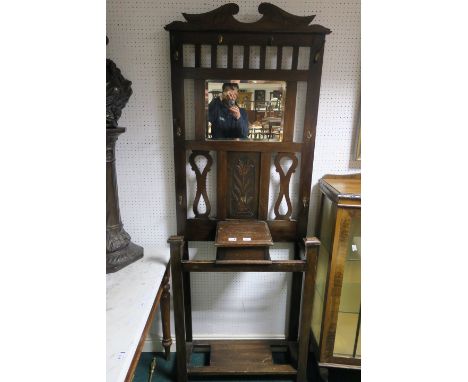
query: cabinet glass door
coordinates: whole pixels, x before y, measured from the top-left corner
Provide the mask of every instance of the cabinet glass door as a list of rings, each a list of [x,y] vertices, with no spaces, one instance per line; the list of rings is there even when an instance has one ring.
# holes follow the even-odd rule
[[[343,235],[343,241],[340,240],[340,246],[347,246],[337,252],[345,255],[343,273],[343,279],[337,321],[336,332],[333,353],[334,357],[347,357],[360,358],[360,328],[361,306],[361,221],[360,210],[349,210],[350,221],[349,226],[349,235]]]

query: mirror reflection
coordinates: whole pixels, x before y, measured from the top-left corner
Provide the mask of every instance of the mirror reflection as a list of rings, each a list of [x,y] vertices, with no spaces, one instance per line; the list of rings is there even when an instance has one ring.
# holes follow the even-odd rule
[[[284,106],[286,93],[286,81],[234,80],[207,80],[205,84],[206,132],[206,139],[235,139],[269,141],[282,141],[283,133]]]

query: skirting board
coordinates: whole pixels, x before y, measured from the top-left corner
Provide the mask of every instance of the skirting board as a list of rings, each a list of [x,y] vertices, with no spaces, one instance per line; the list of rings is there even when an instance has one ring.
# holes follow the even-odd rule
[[[194,336],[194,340],[204,340],[208,341],[213,340],[253,340],[268,339],[272,339],[285,340],[285,335],[277,335],[265,336],[257,336],[253,335],[249,336],[238,336],[230,335],[232,336],[210,335]],[[163,352],[162,342],[162,338],[156,337],[148,337],[145,341],[142,352]],[[171,337],[173,342],[171,346],[171,352],[175,352],[175,338]]]

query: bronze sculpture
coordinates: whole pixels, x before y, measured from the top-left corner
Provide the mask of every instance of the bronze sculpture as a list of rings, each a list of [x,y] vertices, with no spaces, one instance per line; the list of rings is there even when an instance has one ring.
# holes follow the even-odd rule
[[[131,242],[131,236],[124,230],[120,215],[115,160],[115,145],[119,135],[123,133],[126,129],[122,127],[118,127],[118,120],[132,93],[131,82],[123,77],[120,70],[111,59],[106,59],[106,273],[110,273],[115,272],[143,257],[143,248]]]

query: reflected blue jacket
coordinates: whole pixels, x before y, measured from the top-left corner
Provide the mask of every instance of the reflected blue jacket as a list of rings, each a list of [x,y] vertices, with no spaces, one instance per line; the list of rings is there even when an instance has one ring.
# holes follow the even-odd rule
[[[212,138],[247,138],[249,130],[248,118],[245,109],[239,107],[240,113],[240,117],[237,121],[224,103],[217,97],[210,102],[208,111],[209,117],[209,121],[211,124],[211,130]]]

